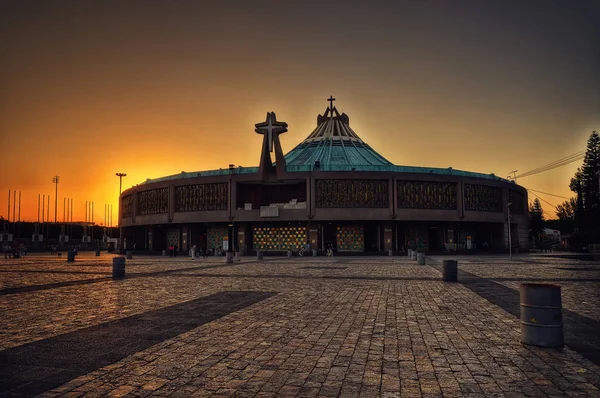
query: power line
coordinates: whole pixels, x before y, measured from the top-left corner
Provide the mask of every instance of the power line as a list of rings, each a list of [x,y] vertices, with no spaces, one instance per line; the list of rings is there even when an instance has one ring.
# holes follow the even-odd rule
[[[560,198],[568,200],[572,199],[558,195],[553,194],[540,191],[528,188],[527,189],[527,190],[543,194]]]
[[[534,172],[561,164],[565,162],[569,162],[575,159],[586,156],[585,155],[586,150],[581,150],[583,151],[578,151],[578,152],[563,158],[557,160],[540,167],[530,170],[521,174],[522,175],[529,174]]]
[[[529,192],[537,198],[542,201],[546,203],[554,208],[556,208],[556,206],[554,205],[542,198],[537,195],[529,190],[527,191]]]
[[[529,176],[533,175],[566,165],[582,159],[585,157],[586,150],[584,150],[571,155],[561,159],[555,161],[545,165],[528,171],[516,176],[515,179]]]

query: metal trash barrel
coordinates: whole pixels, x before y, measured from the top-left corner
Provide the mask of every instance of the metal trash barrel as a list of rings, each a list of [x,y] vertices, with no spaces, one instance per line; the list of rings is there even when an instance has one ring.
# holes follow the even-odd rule
[[[71,250],[70,249],[67,253],[67,262],[74,262],[75,260],[75,252]]]
[[[443,260],[443,275],[442,277],[443,281],[452,282],[457,282],[457,261],[455,260]]]
[[[95,254],[96,256],[100,256],[100,249],[96,249]]]
[[[315,257],[317,256],[317,251],[318,250],[314,249],[312,251],[312,256]]]
[[[393,251],[392,250],[388,250],[388,256],[393,256]]]
[[[127,251],[127,259],[132,259],[133,257],[133,252],[131,251]]]
[[[263,260],[263,252],[261,251],[257,251],[257,260]]]
[[[426,258],[425,253],[417,253],[418,264],[421,265],[425,265],[426,263]]]
[[[525,283],[520,285],[520,309],[521,331],[521,342],[525,344],[543,347],[563,348],[564,344],[564,337],[562,313],[561,290],[560,285],[550,284]]]
[[[417,260],[417,252],[413,250],[411,253],[411,260]]]
[[[114,257],[113,260],[113,266],[112,275],[113,279],[125,278],[125,267],[126,261],[125,257],[119,257]]]

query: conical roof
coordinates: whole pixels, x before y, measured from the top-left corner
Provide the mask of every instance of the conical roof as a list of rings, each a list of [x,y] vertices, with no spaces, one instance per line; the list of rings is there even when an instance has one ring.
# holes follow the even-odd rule
[[[293,170],[299,167],[315,166],[321,170],[371,170],[375,168],[393,166],[393,164],[375,151],[356,134],[349,125],[349,117],[344,113],[340,114],[332,103],[334,98],[330,98],[331,105],[326,110],[323,115],[317,115],[317,126],[309,136],[288,153],[285,155],[286,163],[286,168]]]

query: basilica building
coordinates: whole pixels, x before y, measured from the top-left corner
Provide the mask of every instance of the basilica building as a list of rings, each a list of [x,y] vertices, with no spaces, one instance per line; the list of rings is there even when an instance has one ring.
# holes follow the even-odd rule
[[[249,255],[257,251],[278,253],[308,247],[323,254],[329,247],[338,252],[402,252],[410,248],[432,252],[453,251],[500,251],[508,249],[510,232],[513,247],[528,248],[527,213],[527,191],[513,182],[493,175],[451,169],[394,165],[374,150],[350,127],[349,115],[339,113],[331,97],[325,112],[317,117],[315,130],[285,155],[281,145],[282,134],[287,131],[287,124],[277,120],[275,113],[267,113],[266,120],[255,125],[255,132],[264,136],[258,167],[230,167],[225,169],[189,172],[148,180],[123,192],[120,198],[120,213],[123,235],[128,245],[135,243],[138,250],[161,251],[172,245],[186,251],[193,246],[209,251],[233,248]]]

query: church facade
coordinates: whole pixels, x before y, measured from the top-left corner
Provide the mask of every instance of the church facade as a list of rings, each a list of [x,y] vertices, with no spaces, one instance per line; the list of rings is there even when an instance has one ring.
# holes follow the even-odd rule
[[[510,236],[513,247],[526,249],[528,245],[528,221],[527,191],[513,182],[492,175],[449,169],[394,165],[365,143],[351,127],[348,115],[339,113],[330,97],[330,103],[323,115],[318,115],[316,129],[286,155],[282,150],[280,136],[287,131],[287,124],[276,120],[276,113],[268,113],[265,122],[256,124],[255,132],[264,135],[258,167],[242,167],[186,173],[148,180],[123,192],[120,198],[120,215],[123,234],[128,246],[135,243],[138,250],[160,251],[174,245],[185,251],[194,246],[211,251],[231,247],[249,254],[257,251],[278,252],[308,248],[322,252],[331,247],[338,252],[401,252],[409,248],[420,248],[428,251],[507,250]]]

